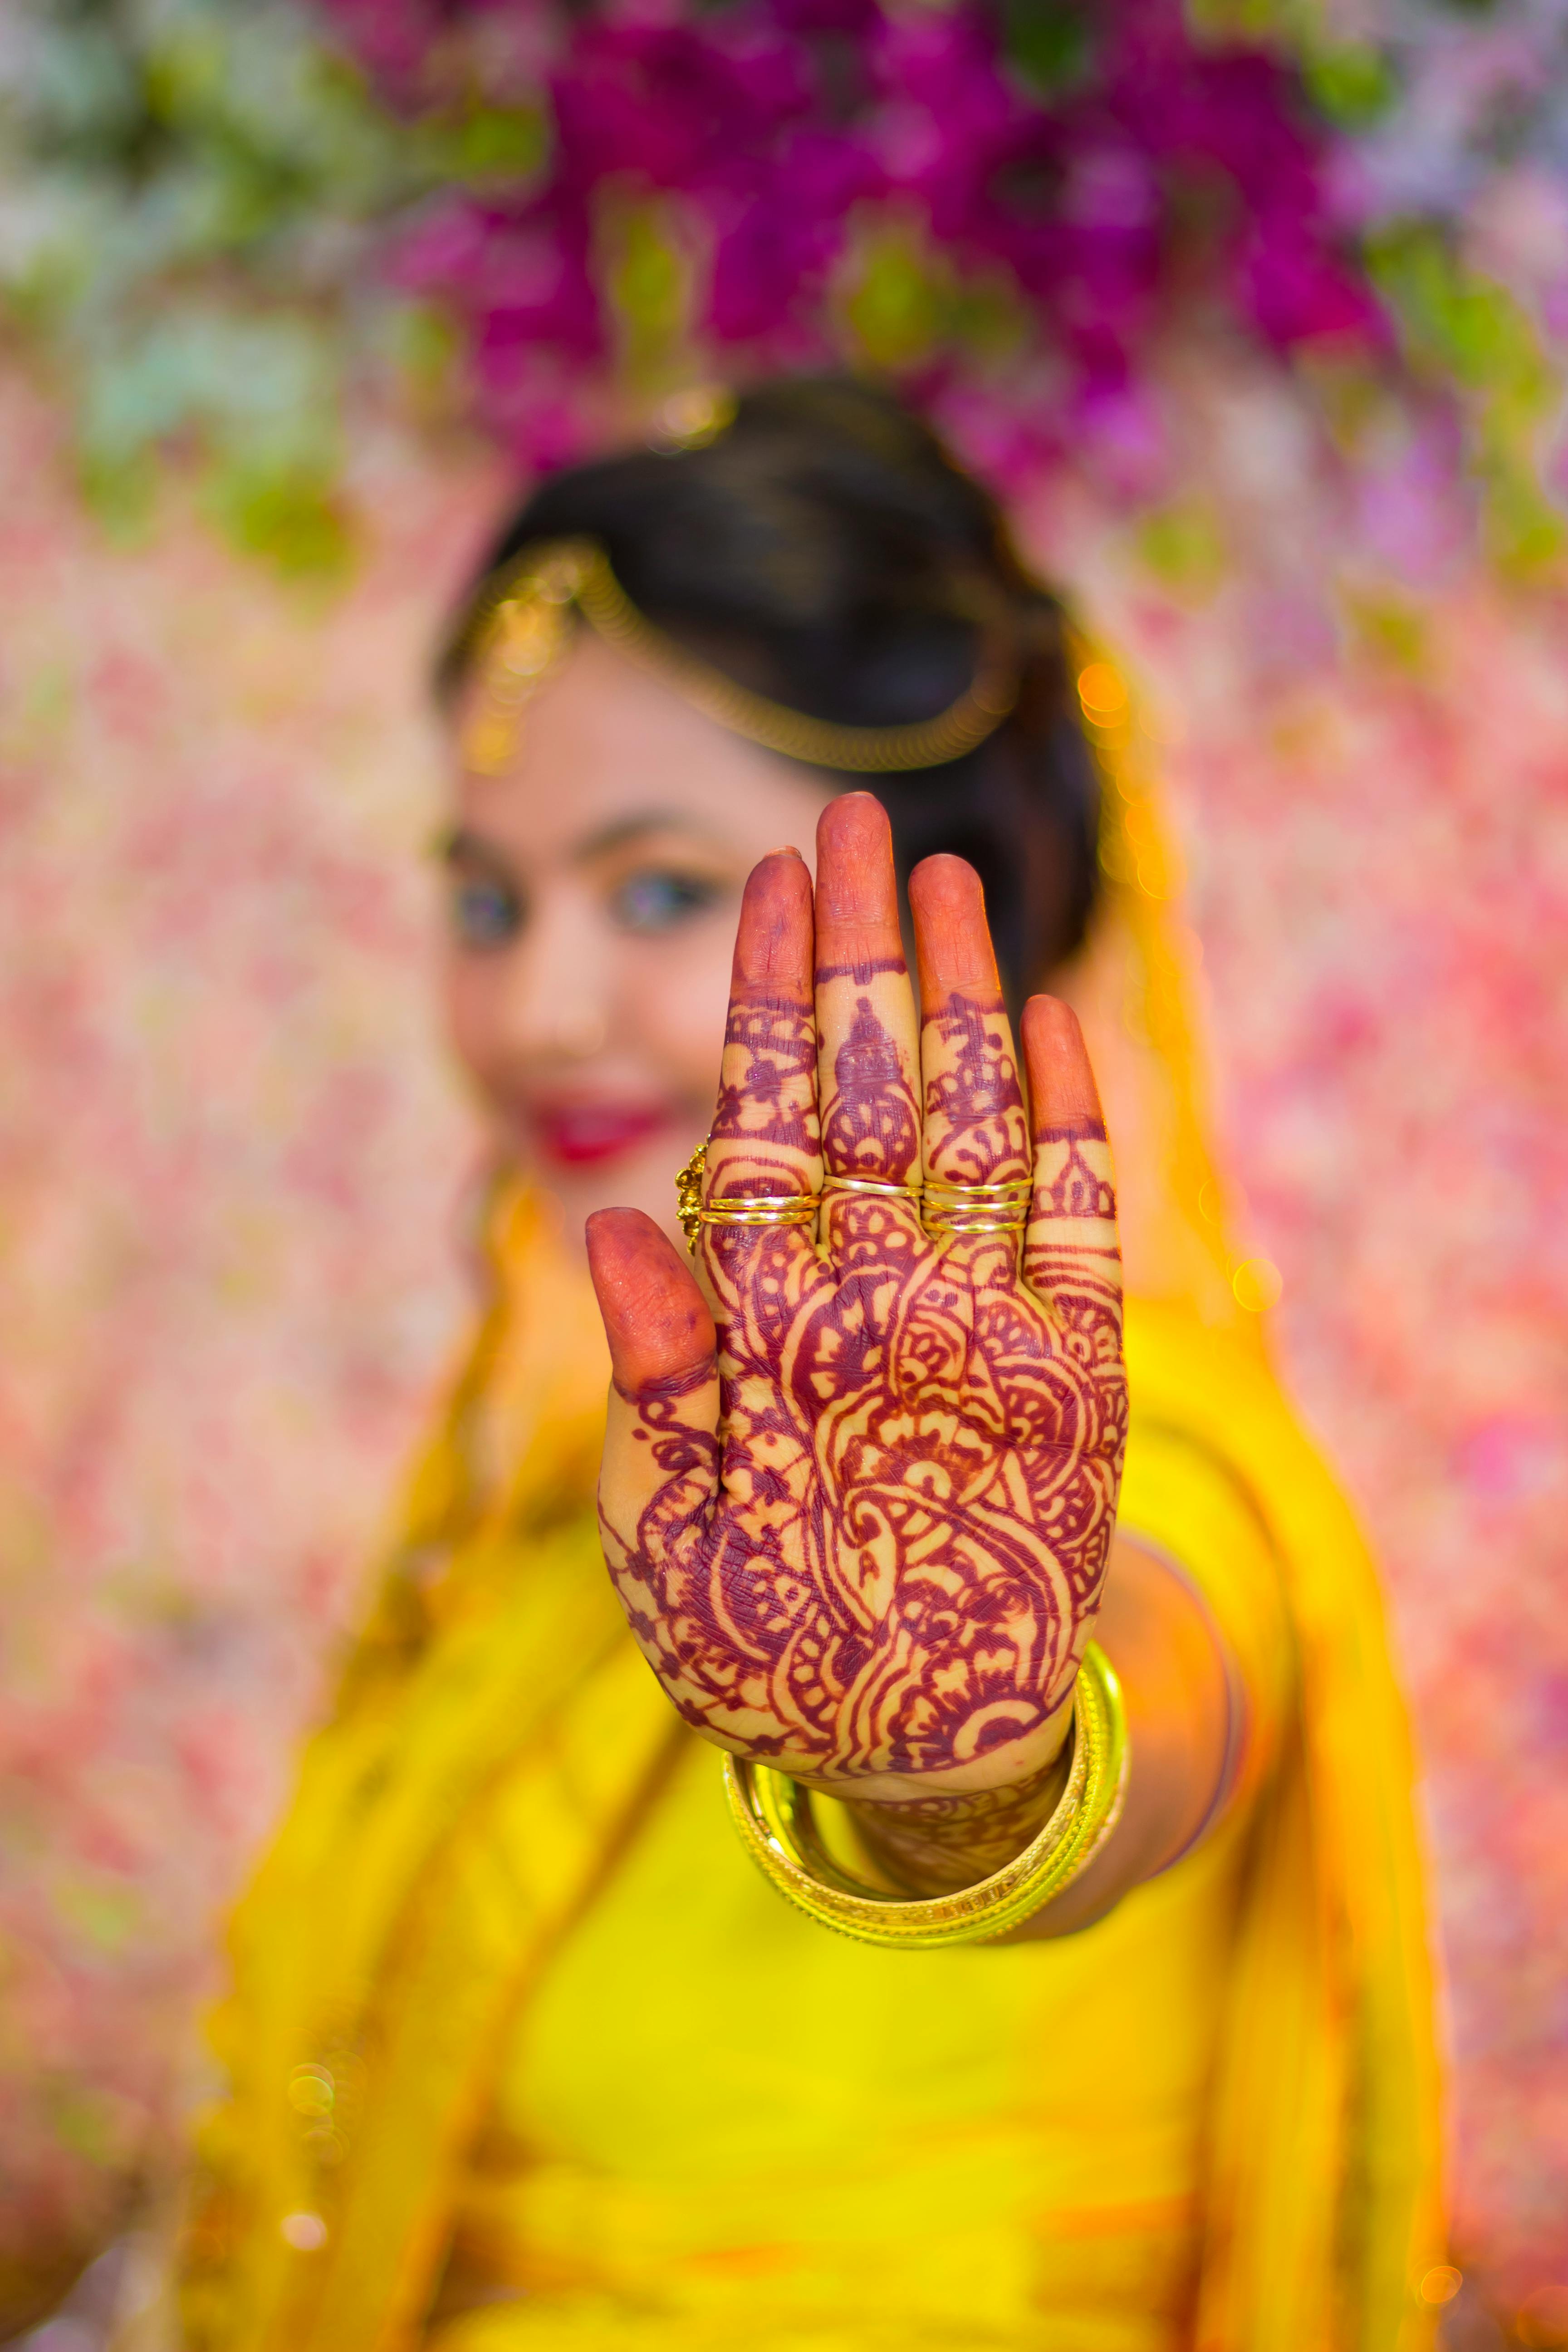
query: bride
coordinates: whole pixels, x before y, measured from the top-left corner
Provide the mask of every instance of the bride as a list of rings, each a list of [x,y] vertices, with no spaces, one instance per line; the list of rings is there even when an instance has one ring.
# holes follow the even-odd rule
[[[505,532],[457,620],[440,677],[453,747],[449,1025],[494,1135],[482,1304],[277,1842],[233,1923],[231,1990],[213,2025],[222,2086],[201,2126],[179,2268],[182,2340],[206,2352],[1393,2352],[1427,2338],[1422,2277],[1440,2258],[1429,1990],[1405,1739],[1372,1574],[1342,1502],[1290,1419],[1217,1265],[1168,941],[1134,874],[1114,671],[1078,655],[984,493],[890,398],[840,382],[794,382],[721,404],[682,446],[620,453],[545,481]],[[1111,1142],[1126,1213],[1125,1351]]]

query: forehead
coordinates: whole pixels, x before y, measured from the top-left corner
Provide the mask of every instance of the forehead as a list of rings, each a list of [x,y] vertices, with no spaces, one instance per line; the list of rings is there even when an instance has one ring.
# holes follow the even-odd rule
[[[771,848],[791,841],[809,856],[816,816],[832,795],[826,782],[729,733],[687,703],[673,688],[633,665],[584,629],[580,629],[564,661],[523,711],[516,751],[504,771],[491,777],[459,769],[456,792],[462,823],[534,864],[571,857],[583,845],[642,824],[649,817],[698,835],[751,862]]]

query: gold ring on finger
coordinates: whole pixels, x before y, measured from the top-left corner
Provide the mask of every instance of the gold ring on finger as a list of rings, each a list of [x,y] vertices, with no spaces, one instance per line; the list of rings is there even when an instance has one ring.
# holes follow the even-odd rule
[[[704,1202],[700,1194],[706,1173],[708,1139],[700,1145],[675,1178],[679,1220],[689,1249],[695,1252],[701,1225],[726,1225],[761,1229],[807,1225],[815,1220],[819,1204],[819,1194],[714,1196]]]
[[[996,1183],[966,1185],[928,1179],[923,1188],[922,1221],[928,1233],[987,1235],[1025,1231],[1033,1193],[1033,1179],[1011,1180]]]
[[[763,1227],[783,1227],[811,1223],[817,1213],[821,1197],[816,1193],[771,1196],[719,1196],[705,1202],[697,1213],[700,1224]]]
[[[920,1182],[857,1174],[828,1174],[824,1180],[823,1195],[837,1192],[854,1196],[900,1198],[916,1202],[921,1199],[923,1188]]]

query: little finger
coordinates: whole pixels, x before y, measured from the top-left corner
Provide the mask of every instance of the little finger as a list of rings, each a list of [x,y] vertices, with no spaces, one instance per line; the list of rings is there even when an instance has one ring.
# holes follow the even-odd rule
[[[1061,1000],[1037,994],[1024,1008],[1022,1030],[1030,1095],[1035,1178],[1023,1260],[1026,1281],[1056,1310],[1101,1324],[1112,1347],[1119,1333],[1121,1289],[1116,1202],[1109,1143],[1093,1073],[1076,1015]]]

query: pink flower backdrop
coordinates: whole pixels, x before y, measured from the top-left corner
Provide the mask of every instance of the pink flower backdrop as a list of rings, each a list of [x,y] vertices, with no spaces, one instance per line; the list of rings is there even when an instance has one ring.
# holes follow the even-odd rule
[[[429,731],[417,690],[433,602],[468,547],[489,487],[472,468],[427,467],[395,440],[370,436],[356,466],[384,516],[354,593],[326,609],[298,604],[200,528],[172,514],[153,551],[117,557],[81,509],[47,403],[13,378],[0,407],[0,590],[4,624],[4,1112],[0,1116],[0,1568],[5,1597],[0,2086],[0,2247],[16,2266],[111,2228],[128,2175],[162,2150],[195,1994],[210,1981],[216,1911],[279,1797],[289,1750],[402,1453],[461,1310],[460,1276],[448,1238],[465,1164],[465,1119],[432,1037],[425,845],[437,814]]]
[[[1384,1558],[1425,1750],[1456,2048],[1458,2344],[1568,2342],[1568,1617],[1564,1599],[1565,1314],[1563,929],[1568,894],[1568,629],[1556,458],[1568,284],[1559,0],[1462,15],[1367,4],[1234,35],[1221,8],[768,0],[596,5],[174,0],[160,11],[70,18],[28,0],[0,26],[0,278],[16,332],[0,394],[0,1558],[5,1641],[0,1732],[0,2326],[17,2323],[169,2173],[218,1913],[273,1810],[397,1465],[464,1314],[458,1228],[472,1140],[431,1023],[433,900],[424,853],[441,784],[420,678],[441,608],[519,468],[637,430],[701,379],[829,361],[879,368],[924,401],[1014,500],[1027,542],[1139,677],[1177,815],[1242,1243],[1282,1271],[1274,1339],[1292,1390],[1355,1492]]]

